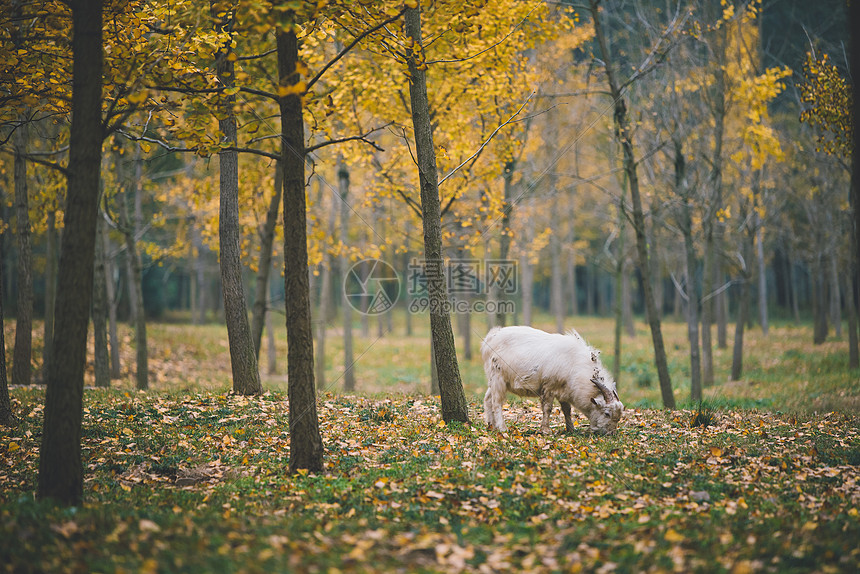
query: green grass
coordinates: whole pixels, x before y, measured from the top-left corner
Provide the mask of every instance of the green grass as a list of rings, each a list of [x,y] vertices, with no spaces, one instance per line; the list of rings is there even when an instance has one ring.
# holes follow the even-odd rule
[[[283,374],[265,378],[266,395],[246,399],[230,395],[225,330],[218,326],[150,325],[152,390],[136,392],[129,372],[109,390],[86,389],[82,444],[85,469],[84,505],[62,510],[34,500],[45,389],[12,389],[13,407],[22,422],[16,429],[0,429],[0,549],[6,571],[169,572],[521,571],[852,572],[860,569],[860,426],[857,375],[846,370],[847,344],[838,341],[812,348],[810,329],[777,324],[765,340],[756,329],[748,333],[747,373],[741,382],[728,383],[729,351],[716,352],[718,385],[707,389],[703,405],[688,402],[683,324],[665,324],[676,396],[686,409],[663,411],[648,348],[651,339],[640,324],[636,337],[623,339],[625,364],[618,390],[628,408],[616,435],[591,436],[585,418],[577,414],[577,431],[566,434],[556,406],[550,436],[539,434],[540,410],[535,401],[511,398],[504,413],[511,431],[504,435],[487,431],[481,421],[484,382],[475,335],[472,361],[460,361],[473,425],[442,425],[438,397],[430,397],[427,328],[416,320],[414,336],[405,337],[400,316],[393,335],[356,337],[358,395],[341,394],[339,340],[332,326],[327,373],[331,386],[320,394],[319,415],[325,450],[325,471],[288,475],[289,419]],[[610,357],[612,322],[582,317],[573,326]],[[134,357],[131,337],[123,329],[125,362]],[[278,331],[279,358],[285,356],[285,335]],[[651,373],[652,386],[640,386],[636,378]]]

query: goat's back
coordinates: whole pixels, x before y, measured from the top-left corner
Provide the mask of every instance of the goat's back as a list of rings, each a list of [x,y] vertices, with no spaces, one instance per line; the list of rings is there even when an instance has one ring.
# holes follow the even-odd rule
[[[518,370],[529,370],[536,367],[546,375],[558,377],[564,377],[570,370],[583,369],[590,374],[591,362],[591,349],[579,335],[572,332],[564,335],[549,333],[526,326],[511,326],[501,328],[497,327],[490,330],[481,345],[482,360],[486,366],[493,356],[499,356],[503,363]]]

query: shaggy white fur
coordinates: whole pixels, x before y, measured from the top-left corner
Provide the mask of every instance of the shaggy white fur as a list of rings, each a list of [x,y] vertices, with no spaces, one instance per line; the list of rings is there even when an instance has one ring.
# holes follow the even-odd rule
[[[560,402],[568,431],[572,431],[571,404],[587,416],[593,432],[608,433],[616,429],[624,408],[617,395],[616,384],[599,359],[599,351],[588,345],[576,331],[572,330],[563,335],[547,333],[524,325],[491,329],[482,342],[481,351],[488,387],[484,400],[484,418],[487,424],[503,432],[507,429],[501,412],[507,392],[522,396],[540,397],[543,414],[541,432],[550,433],[549,419],[554,399]]]

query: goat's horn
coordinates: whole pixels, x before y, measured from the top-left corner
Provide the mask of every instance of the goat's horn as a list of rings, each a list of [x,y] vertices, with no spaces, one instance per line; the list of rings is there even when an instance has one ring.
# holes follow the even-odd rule
[[[605,401],[608,403],[613,401],[612,395],[615,394],[617,400],[617,394],[615,391],[611,391],[604,383],[603,385],[602,379],[596,370],[595,373],[591,380],[595,385],[599,389],[603,396]]]

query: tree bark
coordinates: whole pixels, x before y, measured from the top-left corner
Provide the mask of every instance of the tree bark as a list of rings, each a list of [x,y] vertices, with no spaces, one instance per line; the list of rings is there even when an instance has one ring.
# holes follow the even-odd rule
[[[500,261],[505,261],[508,259],[512,235],[511,223],[514,204],[513,177],[516,166],[516,160],[509,159],[505,162],[503,170],[503,196],[504,200],[501,226],[502,228],[499,240],[499,257]],[[496,302],[500,303],[497,308],[495,324],[501,327],[505,326],[507,321],[506,314],[501,310],[505,307],[501,303],[506,297],[502,290],[498,290]]]
[[[110,378],[119,379],[121,375],[121,368],[117,327],[118,298],[115,285],[113,257],[111,251],[111,245],[106,226],[101,226],[101,234],[95,240],[102,243],[105,256],[105,281],[108,316],[108,334],[110,345]]]
[[[849,362],[849,368],[855,369],[860,367],[860,348],[858,348],[858,317],[853,288],[852,287],[852,271],[849,269],[848,273],[842,276],[843,282],[843,291],[845,295],[846,311],[848,322]]]
[[[269,282],[272,266],[272,252],[276,226],[280,208],[283,183],[283,172],[280,162],[277,162],[275,171],[274,188],[266,215],[266,219],[260,231],[261,242],[256,280],[256,286],[254,303],[252,307],[252,316],[251,331],[258,364],[259,359],[263,328],[266,323]]]
[[[756,256],[758,276],[758,296],[759,318],[763,336],[767,337],[769,332],[768,306],[767,295],[767,277],[764,254],[763,237],[763,231],[760,219],[756,216],[757,227],[756,232]]]
[[[56,266],[57,250],[56,212],[53,207],[49,207],[47,215],[46,246],[45,295],[43,351],[43,376],[47,373],[53,354],[54,306],[57,290],[57,270]]]
[[[437,167],[433,140],[422,47],[420,8],[407,8],[404,13],[406,35],[410,38],[418,52],[408,51],[407,62],[411,80],[409,87],[413,127],[420,183],[425,253],[426,264],[438,265],[440,269],[443,263],[440,202]],[[458,421],[469,423],[468,410],[457,361],[455,344],[449,315],[447,311],[448,295],[444,276],[428,273],[431,331],[439,380],[443,421],[448,422]]]
[[[824,271],[822,261],[823,255],[815,254],[812,264],[811,294],[812,298],[813,325],[814,329],[813,336],[813,343],[817,345],[825,342],[829,331],[826,300],[826,284],[823,278]]]
[[[5,329],[1,327],[4,325],[3,272],[3,265],[0,263],[0,426],[13,427],[17,425],[17,420],[12,411],[8,387],[5,346]],[[5,241],[5,232],[0,229],[0,254],[2,254]]]
[[[83,409],[82,404],[88,323],[92,292],[96,224],[103,131],[101,113],[102,71],[102,0],[72,0],[70,4],[72,12],[72,41],[73,69],[68,186],[59,270],[59,279],[64,288],[58,291],[53,348],[55,353],[47,377],[43,430],[39,464],[38,498],[53,500],[65,506],[80,504],[83,491],[83,470],[80,445]]]
[[[305,157],[302,94],[296,93],[279,98],[281,122],[282,159],[284,170],[283,212],[286,320],[288,344],[287,364],[288,370],[289,420],[291,442],[289,469],[291,474],[301,468],[319,472],[323,467],[323,447],[319,429],[314,378],[313,334],[311,323],[307,237],[305,182]],[[279,85],[286,88],[295,87],[300,77],[296,69],[298,62],[298,41],[294,30],[287,31],[279,30],[276,35]]]
[[[848,4],[848,21],[851,25],[849,68],[849,77],[852,78],[853,107],[852,114],[853,122],[852,155],[851,159],[852,167],[850,183],[851,187],[850,201],[853,205],[853,224],[854,256],[853,277],[855,286],[860,287],[860,89],[858,89],[860,74],[860,32],[858,32],[856,24],[860,21],[860,2],[853,1]]]
[[[127,258],[128,283],[131,317],[134,327],[136,347],[136,389],[141,390],[148,389],[148,356],[146,326],[146,321],[142,290],[142,265],[140,256],[137,246],[137,239],[141,223],[141,215],[137,206],[140,202],[140,188],[142,184],[142,160],[139,147],[136,146],[133,176],[126,183],[126,188],[122,194],[122,203],[120,211],[122,230],[125,238]],[[130,208],[128,198],[129,193],[133,193],[133,202],[134,208]],[[118,162],[124,161],[118,157]]]
[[[28,129],[25,122],[14,133],[14,177],[16,228],[18,249],[17,284],[17,302],[15,340],[12,369],[12,385],[27,385],[31,384],[32,368],[31,364],[32,348],[33,292],[32,266],[27,173],[26,159],[28,140]]]
[[[94,332],[94,355],[95,387],[110,387],[110,358],[108,348],[107,325],[107,303],[105,264],[105,246],[102,240],[103,230],[105,223],[103,218],[99,216],[97,222],[94,263],[94,285],[92,311],[92,317]]]
[[[668,366],[660,319],[656,306],[652,289],[645,221],[639,188],[637,169],[625,102],[615,77],[615,73],[600,20],[597,0],[590,0],[590,8],[596,39],[599,45],[614,107],[615,137],[622,146],[625,170],[627,175],[632,205],[633,222],[636,239],[638,262],[641,271],[647,317],[651,331],[656,363],[664,407],[675,409],[675,403]]]
[[[254,395],[262,392],[257,360],[259,342],[255,345],[249,324],[242,273],[239,214],[239,195],[238,152],[224,150],[219,152],[220,182],[219,232],[220,264],[224,308],[228,334],[234,392],[241,395]],[[234,112],[235,96],[224,97],[219,126],[222,136],[222,144],[235,147],[237,140],[237,124]],[[216,55],[216,64],[218,79],[223,86],[230,87],[234,85],[234,64],[230,57],[231,48],[229,39]],[[224,31],[232,31],[232,16],[223,17],[215,15],[216,27]]]
[[[835,329],[835,336],[840,340],[842,336],[842,298],[840,293],[841,289],[839,277],[837,257],[835,251],[831,251],[829,258],[829,290],[830,296],[829,300],[830,306],[830,317]]]
[[[707,203],[707,212],[703,219],[705,245],[703,261],[702,301],[702,374],[704,387],[711,387],[714,383],[713,348],[711,327],[714,322],[714,304],[712,294],[715,289],[715,279],[719,265],[717,251],[721,244],[716,214],[722,207],[722,182],[723,178],[722,167],[726,109],[726,80],[724,68],[727,42],[725,25],[716,32],[716,42],[715,53],[712,113],[714,117],[714,139],[713,156],[709,178],[709,195]]]
[[[349,239],[348,235],[349,227],[350,212],[348,200],[350,182],[349,171],[340,158],[338,165],[338,186],[340,198],[340,241],[342,249],[339,258],[342,282],[345,278],[349,265],[349,259],[345,249]],[[353,340],[353,308],[347,299],[345,290],[341,287],[342,298],[343,318],[344,354],[343,358],[344,378],[343,386],[345,391],[350,392],[355,390],[356,383],[354,369]],[[409,320],[409,312],[407,308],[407,320]]]
[[[334,257],[326,246],[323,253],[321,286],[317,322],[317,341],[315,365],[316,369],[316,384],[318,390],[323,390],[325,386],[325,355],[326,327],[333,304],[332,289],[331,285],[334,265]],[[325,233],[327,237],[334,237],[338,213],[338,200],[332,196],[329,210]]]
[[[733,347],[733,355],[730,378],[733,382],[741,379],[743,371],[743,352],[745,325],[749,316],[751,295],[750,290],[751,271],[747,268],[743,268],[741,274],[739,305],[738,314],[735,329],[735,335]],[[743,234],[750,236],[742,238],[743,244],[744,260],[748,262],[751,261],[753,240],[752,233],[747,231]],[[742,210],[741,219],[744,219],[744,214]]]

